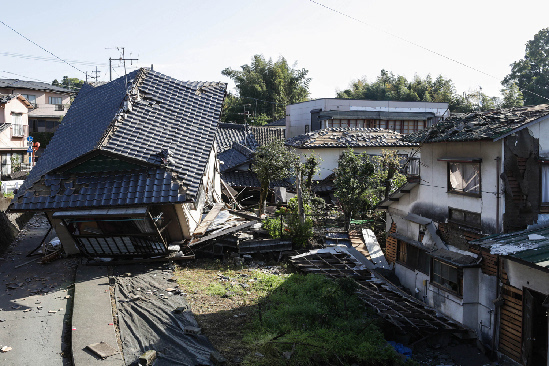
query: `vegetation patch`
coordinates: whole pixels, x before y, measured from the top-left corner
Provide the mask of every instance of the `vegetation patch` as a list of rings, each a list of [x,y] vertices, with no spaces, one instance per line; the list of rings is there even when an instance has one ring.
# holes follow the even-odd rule
[[[253,264],[242,267],[224,264],[219,261],[199,260],[178,268],[176,278],[203,332],[231,365],[398,365],[402,363],[401,359],[385,341],[378,325],[379,320],[354,294],[356,283],[350,279],[333,280],[320,275],[291,273],[283,266],[269,266]]]

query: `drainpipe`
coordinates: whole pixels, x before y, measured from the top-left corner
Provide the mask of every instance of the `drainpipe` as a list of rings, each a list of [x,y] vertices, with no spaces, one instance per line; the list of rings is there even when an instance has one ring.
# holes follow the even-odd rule
[[[501,157],[497,156],[495,160],[496,160],[497,165],[496,170],[496,220],[496,233],[500,233],[500,183]]]

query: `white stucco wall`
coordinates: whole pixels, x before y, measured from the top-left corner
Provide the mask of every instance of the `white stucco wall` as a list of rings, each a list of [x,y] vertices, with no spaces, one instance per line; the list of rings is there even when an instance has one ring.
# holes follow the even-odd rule
[[[342,111],[359,110],[401,112],[434,112],[438,117],[449,113],[448,108],[448,103],[412,102],[390,101],[377,101],[349,99],[325,98],[290,105],[286,107],[286,138],[293,137],[305,133],[305,125],[310,125],[311,119],[311,110],[316,109],[321,109],[324,111]]]
[[[0,105],[0,123],[12,123],[12,117],[11,113],[22,113],[22,124],[24,127],[24,136],[18,137],[12,137],[12,132],[9,127],[0,133],[0,149],[7,150],[15,149],[16,150],[23,150],[20,152],[25,152],[27,148],[27,143],[26,138],[28,135],[28,109],[24,103],[17,99],[12,99],[7,103]]]
[[[318,174],[314,176],[314,180],[321,180],[332,174],[334,170],[338,165],[338,159],[343,152],[349,150],[346,148],[319,148],[315,149],[294,149],[297,154],[300,155],[301,160],[304,161],[308,155],[315,153],[321,160]],[[368,154],[377,155],[381,155],[383,150],[396,150],[400,154],[405,154],[409,155],[413,153],[413,148],[397,147],[357,147],[353,149],[355,153],[361,153],[365,152]],[[419,153],[414,156],[419,157]]]
[[[516,288],[521,289],[525,287],[541,293],[549,295],[549,273],[543,271],[508,259],[504,259],[504,267],[506,270],[510,283],[510,285]]]
[[[391,204],[389,211],[411,212],[438,221],[444,221],[448,216],[448,207],[469,211],[481,214],[481,222],[488,233],[494,233],[497,219],[496,211],[497,201],[496,197],[497,185],[497,163],[495,159],[501,156],[502,142],[478,141],[474,142],[438,143],[425,144],[421,148],[421,183],[413,189],[411,193],[405,195],[397,202]],[[472,197],[448,192],[448,183],[447,179],[448,165],[447,161],[437,161],[441,158],[481,158],[481,197]],[[504,197],[501,193],[500,198],[499,226],[501,229]],[[503,159],[501,159],[500,171],[503,171]],[[499,190],[503,188],[502,183]]]
[[[547,117],[541,118],[539,122],[528,127],[531,135],[539,140],[539,152],[540,156],[545,157],[549,157],[549,116],[545,116]]]

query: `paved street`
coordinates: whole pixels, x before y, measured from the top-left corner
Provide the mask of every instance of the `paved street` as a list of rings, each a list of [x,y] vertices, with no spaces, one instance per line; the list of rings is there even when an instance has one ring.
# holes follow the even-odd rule
[[[18,268],[14,267],[39,257],[26,257],[27,254],[39,244],[49,226],[44,216],[36,215],[26,226],[8,252],[0,260],[0,348],[7,346],[12,348],[9,352],[0,353],[0,364],[10,366],[40,365],[45,366],[71,365],[70,348],[70,321],[72,301],[72,294],[76,263],[76,259],[61,259],[48,264],[41,264],[37,261]]]

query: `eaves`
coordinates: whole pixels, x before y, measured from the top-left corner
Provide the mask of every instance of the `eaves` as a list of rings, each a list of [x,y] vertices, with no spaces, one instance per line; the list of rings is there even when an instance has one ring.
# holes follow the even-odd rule
[[[549,114],[522,125],[492,140],[495,142],[515,133],[521,130],[537,123],[539,123],[549,119]]]

